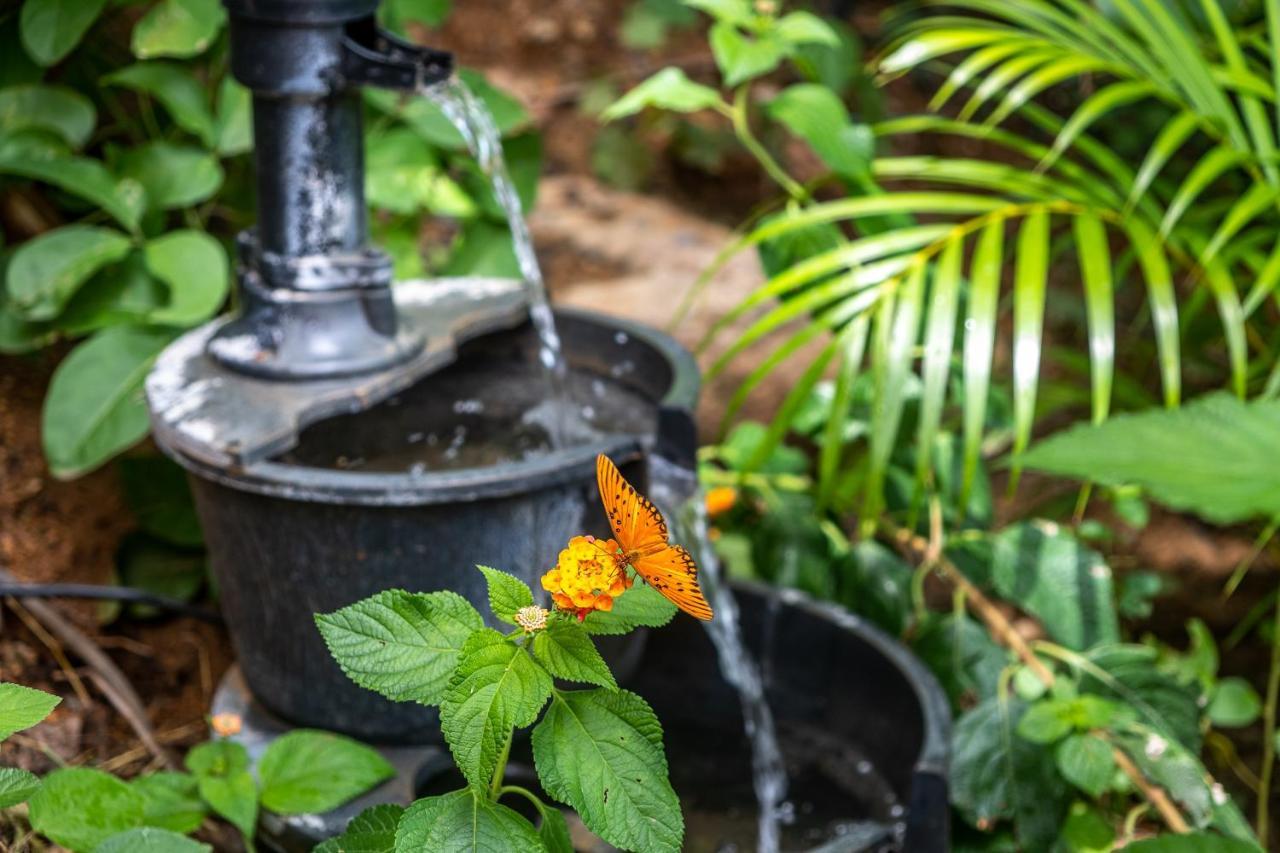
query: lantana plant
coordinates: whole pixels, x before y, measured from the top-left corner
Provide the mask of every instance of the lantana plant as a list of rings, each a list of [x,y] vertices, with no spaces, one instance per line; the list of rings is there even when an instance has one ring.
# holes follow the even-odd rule
[[[532,726],[533,761],[545,796],[574,808],[585,826],[611,845],[633,851],[679,851],[685,831],[680,806],[669,779],[660,723],[645,699],[619,687],[591,635],[622,635],[640,627],[660,627],[671,620],[677,608],[646,583],[635,584],[629,568],[605,542],[576,536],[540,582],[552,596],[552,610],[537,605],[530,587],[511,574],[483,566],[492,616],[512,629],[506,633],[486,626],[479,611],[453,591],[422,593],[389,590],[315,619],[334,658],[352,680],[393,700],[439,706],[442,733],[467,784],[455,792],[419,799],[408,807],[379,805],[354,818],[345,834],[321,846],[322,853],[353,849],[456,851],[497,850],[572,852],[568,826],[560,809],[532,790],[505,782],[504,776],[516,730]],[[512,796],[529,802],[538,815],[537,825],[507,805]],[[588,689],[564,689],[556,681],[594,685]]]

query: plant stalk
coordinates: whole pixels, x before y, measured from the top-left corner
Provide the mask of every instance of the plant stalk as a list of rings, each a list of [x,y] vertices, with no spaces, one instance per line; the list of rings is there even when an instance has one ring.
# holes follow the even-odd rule
[[[758,161],[769,176],[783,188],[790,197],[798,201],[809,201],[811,197],[807,189],[792,178],[772,156],[751,130],[748,112],[748,102],[749,86],[742,86],[736,91],[733,106],[729,113],[734,131],[744,146]]]
[[[1259,840],[1264,849],[1267,847],[1269,831],[1269,803],[1275,759],[1274,735],[1277,716],[1277,701],[1280,694],[1280,597],[1277,597],[1271,644],[1271,654],[1263,714],[1264,742],[1260,769],[1256,819],[1256,829]]]
[[[503,781],[514,737],[514,730],[508,736],[496,764],[490,787],[490,799],[496,802],[499,798],[503,789]]]

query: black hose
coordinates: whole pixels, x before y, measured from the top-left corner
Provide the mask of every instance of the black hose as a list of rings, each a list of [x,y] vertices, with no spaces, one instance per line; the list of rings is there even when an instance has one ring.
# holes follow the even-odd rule
[[[69,583],[23,583],[0,579],[0,597],[10,596],[16,598],[69,598],[114,601],[125,603],[145,605],[216,624],[223,622],[221,614],[213,610],[133,587]]]

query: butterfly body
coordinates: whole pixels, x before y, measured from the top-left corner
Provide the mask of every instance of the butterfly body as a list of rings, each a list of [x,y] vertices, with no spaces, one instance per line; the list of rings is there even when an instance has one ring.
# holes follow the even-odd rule
[[[631,568],[652,587],[682,610],[698,619],[711,620],[713,613],[698,584],[696,562],[685,548],[668,543],[668,528],[660,512],[649,499],[640,494],[622,476],[615,464],[603,454],[597,457],[597,478],[603,504],[617,544],[615,559]]]

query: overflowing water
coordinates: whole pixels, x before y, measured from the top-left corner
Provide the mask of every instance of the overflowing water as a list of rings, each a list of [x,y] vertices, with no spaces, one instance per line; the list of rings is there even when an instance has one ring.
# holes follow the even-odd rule
[[[504,213],[511,235],[515,257],[528,294],[530,318],[540,340],[539,359],[546,372],[552,399],[568,401],[567,368],[544,280],[520,199],[505,162],[500,133],[489,110],[461,79],[454,76],[445,81],[418,89],[419,94],[431,100],[460,133],[469,151],[490,182],[496,201]],[[567,427],[562,423],[553,424],[552,437],[554,444],[563,445]]]

